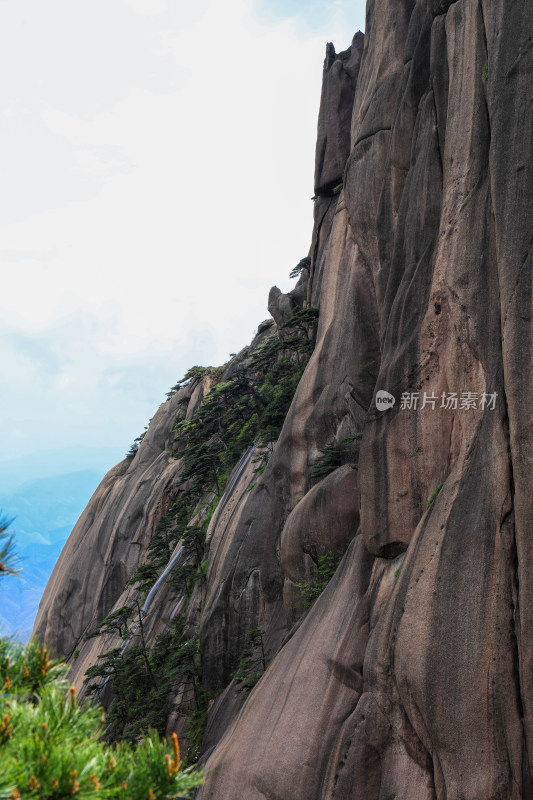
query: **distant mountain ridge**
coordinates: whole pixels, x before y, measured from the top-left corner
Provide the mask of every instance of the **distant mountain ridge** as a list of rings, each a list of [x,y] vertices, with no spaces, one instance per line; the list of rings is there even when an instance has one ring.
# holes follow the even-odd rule
[[[40,481],[47,478],[58,478],[78,472],[87,471],[98,472],[101,476],[114,464],[123,459],[124,445],[118,447],[86,447],[76,446],[64,447],[53,450],[45,450],[33,452],[23,453],[15,457],[0,457],[0,497],[17,492],[29,482]]]

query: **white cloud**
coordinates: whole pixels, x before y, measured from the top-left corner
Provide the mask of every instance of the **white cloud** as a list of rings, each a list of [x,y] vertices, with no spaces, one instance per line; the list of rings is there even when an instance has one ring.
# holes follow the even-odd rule
[[[48,374],[36,351],[3,352],[3,380],[7,382],[0,432],[9,441],[9,427],[33,426],[36,446],[51,446],[44,434],[74,443],[90,429],[99,441],[135,436],[171,384],[194,362],[220,363],[248,342],[256,325],[266,317],[267,292],[273,283],[289,289],[288,272],[307,251],[311,235],[314,144],[325,43],[337,30],[303,34],[294,17],[267,24],[258,22],[251,0],[190,4],[177,0],[98,0],[85,4],[65,0],[9,2],[0,7],[4,33],[0,35],[0,67],[15,77],[2,100],[8,139],[0,163],[5,168],[9,187],[0,206],[0,264],[5,280],[0,302],[0,323],[10,334],[44,342],[57,370]],[[23,398],[36,389],[42,403],[30,409]],[[332,26],[338,27],[343,8],[332,11]],[[353,30],[343,31],[341,46],[349,44]]]
[[[122,0],[123,3],[133,9],[137,13],[145,15],[153,15],[160,14],[167,9],[167,3],[163,0]]]

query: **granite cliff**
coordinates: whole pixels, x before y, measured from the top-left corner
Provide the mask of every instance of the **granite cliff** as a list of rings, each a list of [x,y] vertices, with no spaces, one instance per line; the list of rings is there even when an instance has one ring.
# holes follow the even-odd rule
[[[273,290],[268,307],[276,322],[260,325],[257,340],[216,375],[212,370],[190,379],[158,410],[136,455],[113,469],[98,489],[67,544],[43,597],[34,632],[72,663],[73,679],[81,685],[85,672],[107,649],[125,647],[118,632],[84,639],[113,610],[150,601],[143,623],[147,648],[181,615],[184,640],[197,640],[207,719],[200,752],[208,773],[200,800],[516,800],[533,797],[533,585],[531,465],[533,461],[532,398],[533,22],[526,0],[368,0],[366,29],[343,54],[327,48],[318,129],[313,240],[296,289],[289,296]],[[149,593],[126,585],[145,558],[158,525],[189,481],[183,459],[173,457],[176,419],[190,419],[209,402],[210,391],[228,383],[274,335],[286,347],[304,309],[318,309],[318,320],[305,328],[314,343],[275,443],[255,440],[241,451],[224,488],[205,483],[187,525],[206,524],[202,579],[194,582],[187,604],[178,605],[160,572]],[[188,736],[186,677],[179,677],[168,694],[168,728]],[[325,589],[304,614],[301,598],[328,556],[341,561]],[[247,646],[261,663],[251,693],[239,692]],[[100,697],[109,703],[113,688],[104,681]],[[178,539],[169,560],[182,558]]]

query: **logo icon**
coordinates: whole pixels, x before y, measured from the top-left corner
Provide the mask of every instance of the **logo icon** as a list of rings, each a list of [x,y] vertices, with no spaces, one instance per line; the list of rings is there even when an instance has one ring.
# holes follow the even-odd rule
[[[379,390],[376,395],[376,406],[379,411],[385,411],[391,409],[394,405],[396,401],[395,397],[391,394],[383,390]]]

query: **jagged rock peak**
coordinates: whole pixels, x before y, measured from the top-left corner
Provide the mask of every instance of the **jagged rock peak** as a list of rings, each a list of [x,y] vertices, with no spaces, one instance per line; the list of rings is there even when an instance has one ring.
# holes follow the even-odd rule
[[[284,295],[277,286],[273,286],[270,290],[268,298],[268,310],[275,322],[280,328],[288,323],[298,309],[302,309],[307,298],[309,279],[309,269],[305,267],[301,269],[298,281],[294,289]]]
[[[332,43],[327,44],[324,65],[321,101],[319,114],[316,150],[314,188],[315,196],[329,196],[342,181],[345,166],[350,150],[350,124],[357,81],[364,44],[364,34],[358,31],[355,35],[349,48],[337,54]]]

